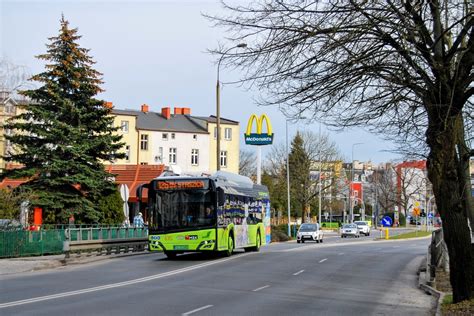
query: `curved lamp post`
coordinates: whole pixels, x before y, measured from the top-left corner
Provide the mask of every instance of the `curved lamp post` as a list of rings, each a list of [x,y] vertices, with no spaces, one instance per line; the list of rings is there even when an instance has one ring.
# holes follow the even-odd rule
[[[354,219],[353,212],[354,203],[353,202],[353,192],[354,172],[354,148],[357,144],[358,145],[364,144],[359,142],[360,143],[356,143],[352,144],[352,154],[351,173],[350,186],[349,191],[350,197],[349,201],[350,205],[350,223],[352,223]]]
[[[216,159],[217,169],[215,170],[219,171],[221,166],[220,161],[220,141],[221,137],[220,132],[220,83],[219,79],[220,65],[223,58],[230,50],[237,48],[243,48],[247,47],[247,44],[243,43],[241,43],[228,49],[224,52],[222,54],[218,62],[217,68],[217,72],[216,95],[216,123],[217,127],[216,134],[216,143],[217,141],[216,150]]]

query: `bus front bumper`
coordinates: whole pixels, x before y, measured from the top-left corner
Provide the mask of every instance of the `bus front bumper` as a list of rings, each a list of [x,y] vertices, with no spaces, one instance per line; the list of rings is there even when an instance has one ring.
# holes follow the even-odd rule
[[[216,244],[215,240],[205,240],[197,244],[183,244],[167,243],[163,244],[161,241],[155,240],[149,240],[149,251],[157,251],[161,252],[166,251],[212,251],[216,249]]]

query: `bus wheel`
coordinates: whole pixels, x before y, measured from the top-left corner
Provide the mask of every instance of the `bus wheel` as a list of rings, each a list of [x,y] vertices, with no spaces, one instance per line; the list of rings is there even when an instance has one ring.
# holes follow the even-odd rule
[[[225,256],[228,257],[232,255],[234,248],[234,239],[232,235],[229,235],[228,240],[228,248],[225,252]]]
[[[174,252],[165,252],[164,254],[166,255],[168,259],[175,259],[177,254]]]
[[[254,251],[258,252],[260,249],[261,243],[261,239],[260,232],[257,233],[256,242],[256,246],[254,247],[253,248]]]

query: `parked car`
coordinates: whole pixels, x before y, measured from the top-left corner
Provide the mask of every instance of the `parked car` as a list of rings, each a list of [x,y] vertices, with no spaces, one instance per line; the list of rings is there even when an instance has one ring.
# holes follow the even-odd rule
[[[300,226],[300,227],[297,234],[297,243],[303,242],[301,243],[303,243],[307,240],[315,241],[318,243],[322,243],[323,241],[323,237],[324,235],[318,224],[313,224],[305,223]]]
[[[361,233],[365,235],[365,236],[369,236],[370,234],[370,227],[366,221],[355,221],[354,224],[356,224],[360,232]]]
[[[355,224],[344,224],[341,229],[341,238],[345,238],[349,236],[353,236],[355,238],[359,238],[360,236],[360,232],[357,225]]]

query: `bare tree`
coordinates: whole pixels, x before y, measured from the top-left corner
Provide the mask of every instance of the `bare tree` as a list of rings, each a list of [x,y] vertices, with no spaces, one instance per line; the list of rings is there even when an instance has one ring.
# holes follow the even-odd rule
[[[28,83],[27,79],[31,76],[26,66],[17,65],[5,58],[0,58],[0,92],[6,92],[14,96],[18,90],[26,87]]]
[[[256,86],[262,94],[260,102],[281,107],[295,115],[311,115],[316,119],[340,128],[363,125],[374,131],[396,139],[402,144],[416,140],[420,143],[424,134],[428,155],[428,172],[443,223],[444,234],[450,257],[450,273],[454,303],[474,297],[474,256],[471,250],[471,236],[467,219],[474,223],[474,212],[469,195],[468,177],[469,147],[468,130],[472,125],[465,124],[465,118],[472,118],[473,109],[472,96],[474,92],[472,69],[474,62],[474,15],[471,1],[413,0],[365,1],[311,0],[287,1],[275,0],[271,1],[256,1],[244,6],[226,6],[230,15],[212,18],[217,25],[227,28],[229,41],[233,45],[244,41],[252,49],[225,55],[223,49],[215,52],[223,55],[225,64],[244,68],[243,82]]]
[[[239,174],[251,177],[256,175],[256,157],[254,152],[247,150],[240,150],[239,155]]]

